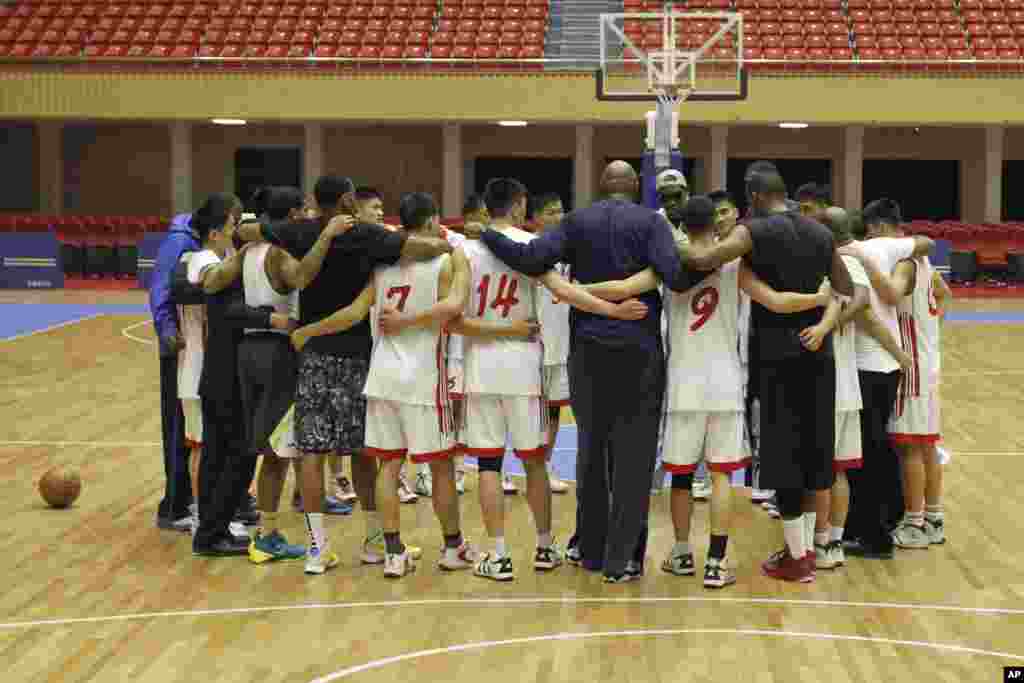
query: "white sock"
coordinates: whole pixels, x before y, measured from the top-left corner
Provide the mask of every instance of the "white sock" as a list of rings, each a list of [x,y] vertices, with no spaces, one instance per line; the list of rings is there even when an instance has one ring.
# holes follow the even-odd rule
[[[552,533],[549,531],[544,533],[538,533],[538,548],[547,548],[551,546],[553,542]]]
[[[785,541],[791,556],[795,559],[802,559],[806,553],[804,545],[804,536],[805,532],[803,515],[791,520],[783,520],[784,535]]]
[[[321,549],[325,549],[327,541],[324,529],[324,517],[323,513],[305,513],[305,519],[312,546]]]
[[[507,550],[504,536],[494,537],[495,553],[495,558],[501,558],[507,556]]]
[[[826,546],[829,542],[829,531],[820,531],[822,532],[815,531],[814,536],[814,542],[815,546]]]
[[[198,518],[198,503],[194,503],[189,505],[189,511],[191,517]]]
[[[814,548],[815,531],[816,521],[816,512],[806,512],[803,514],[804,524],[804,545],[806,551]]]
[[[681,541],[676,541],[672,549],[671,554],[672,557],[678,557],[684,555],[691,554],[692,551],[689,543]]]
[[[366,530],[366,538],[371,539],[383,533],[383,529],[377,511],[373,510],[365,510]]]
[[[841,542],[844,534],[844,527],[831,526],[830,531],[830,542]]]

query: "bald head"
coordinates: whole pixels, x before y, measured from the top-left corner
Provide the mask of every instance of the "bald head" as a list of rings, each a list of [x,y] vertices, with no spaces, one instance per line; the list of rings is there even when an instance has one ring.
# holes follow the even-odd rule
[[[604,194],[609,196],[622,195],[634,197],[638,190],[638,177],[636,172],[628,162],[618,160],[610,163],[605,169],[601,177],[601,189]]]
[[[838,207],[829,207],[824,211],[823,218],[823,223],[831,229],[835,238],[837,244],[841,246],[852,240],[850,229],[850,218],[848,213],[845,209]]]

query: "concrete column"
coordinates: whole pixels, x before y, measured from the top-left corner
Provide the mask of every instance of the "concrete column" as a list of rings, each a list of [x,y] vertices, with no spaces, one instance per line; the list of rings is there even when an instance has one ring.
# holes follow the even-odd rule
[[[833,163],[833,200],[839,205],[850,210],[863,208],[863,174],[864,152],[864,126],[847,126],[841,130],[840,155]]]
[[[593,202],[595,194],[595,180],[594,139],[595,127],[591,124],[579,124],[575,128],[574,177],[574,195],[572,199],[572,207],[575,209],[587,207]]]
[[[63,124],[58,121],[41,121],[36,124],[37,192],[39,212],[45,214],[62,214],[64,209]]]
[[[704,193],[727,188],[728,136],[728,126],[717,125],[710,128],[711,145],[710,154],[706,161]]]
[[[315,183],[324,173],[325,146],[324,141],[323,124],[318,122],[304,124],[303,166],[303,188],[306,193],[312,193]]]
[[[193,164],[191,124],[185,121],[175,121],[169,124],[171,156],[171,184],[172,214],[189,213],[195,209],[193,195]]]
[[[985,148],[983,180],[984,184],[984,222],[994,223],[1002,221],[1002,199],[1004,190],[1002,186],[1004,153],[1004,142],[1005,128],[1001,126],[987,126],[985,130]]]
[[[456,123],[443,124],[443,148],[442,171],[444,182],[443,186],[442,215],[446,217],[459,216],[465,199],[462,134],[461,125]]]

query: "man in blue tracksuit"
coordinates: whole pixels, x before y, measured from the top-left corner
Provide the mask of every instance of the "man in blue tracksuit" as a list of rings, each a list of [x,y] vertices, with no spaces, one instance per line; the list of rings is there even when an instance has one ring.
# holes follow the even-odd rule
[[[157,517],[158,528],[189,532],[191,527],[188,507],[192,500],[188,466],[188,456],[184,441],[184,420],[177,392],[178,352],[184,346],[179,330],[178,309],[171,299],[171,283],[174,270],[184,253],[202,249],[198,239],[190,226],[191,214],[178,214],[172,221],[169,231],[158,252],[149,294],[149,301],[159,345],[162,436],[166,482],[165,494],[159,505]]]

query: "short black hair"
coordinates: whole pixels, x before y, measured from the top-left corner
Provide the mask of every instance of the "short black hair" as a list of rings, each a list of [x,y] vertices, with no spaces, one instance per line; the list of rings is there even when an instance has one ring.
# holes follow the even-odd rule
[[[517,180],[512,178],[496,178],[489,181],[485,187],[484,198],[487,209],[492,218],[502,218],[506,216],[517,202],[528,195],[525,186]]]
[[[715,204],[707,195],[696,195],[689,199],[678,216],[688,232],[703,232],[712,227],[714,223],[714,210]]]
[[[383,201],[383,195],[375,188],[366,186],[362,186],[355,189],[355,201],[360,202],[367,201],[373,199],[378,199]]]
[[[235,195],[228,193],[216,193],[209,196],[200,208],[192,214],[190,226],[198,235],[201,243],[205,243],[209,237],[210,233],[221,228],[227,221],[232,212],[240,205],[240,201]]]
[[[819,186],[815,183],[811,182],[800,186],[795,193],[795,199],[800,202],[808,200],[817,202],[819,199]]]
[[[762,194],[779,195],[784,196],[786,193],[786,185],[781,175],[776,172],[758,172],[751,177],[747,184],[748,193],[752,194],[757,193]]]
[[[727,203],[735,207],[736,203],[729,192],[725,190],[717,190],[712,192],[708,193],[707,198],[716,206],[717,206],[723,203]]]
[[[289,213],[294,209],[301,209],[304,204],[304,196],[298,188],[281,186],[261,188],[253,197],[251,210],[257,214],[266,214],[271,220],[282,220],[287,218]]]
[[[437,205],[432,195],[428,193],[416,192],[404,195],[400,201],[399,210],[400,221],[404,229],[410,231],[422,228],[428,221],[439,213]]]
[[[533,216],[541,212],[546,207],[557,202],[561,203],[561,199],[560,195],[554,192],[547,192],[534,195],[530,198],[530,215]]]
[[[887,198],[883,198],[871,202],[864,209],[862,216],[865,227],[875,225],[879,223],[889,223],[897,226],[903,222],[901,210],[899,204],[893,200]]]
[[[354,185],[351,179],[346,177],[333,175],[326,175],[319,178],[314,187],[314,197],[321,210],[337,207],[343,195],[354,192]]]
[[[482,194],[474,193],[468,196],[462,210],[462,214],[464,215],[486,209],[486,205]]]

